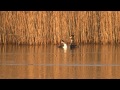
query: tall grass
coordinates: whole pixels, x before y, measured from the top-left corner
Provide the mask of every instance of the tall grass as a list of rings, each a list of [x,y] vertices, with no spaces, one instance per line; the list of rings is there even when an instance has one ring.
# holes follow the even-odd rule
[[[22,44],[35,45],[42,44],[46,45],[49,44],[57,44],[61,41],[59,40],[62,39],[66,41],[68,43],[70,42],[69,37],[72,34],[76,35],[75,36],[75,41],[77,44],[84,43],[94,43],[99,44],[97,43],[104,44],[110,43],[111,44],[116,43],[120,43],[120,12],[118,11],[0,11],[0,44]]]

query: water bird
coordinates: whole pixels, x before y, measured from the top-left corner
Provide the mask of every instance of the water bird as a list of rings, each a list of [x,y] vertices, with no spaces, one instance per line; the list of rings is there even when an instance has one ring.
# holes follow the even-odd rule
[[[70,44],[70,49],[76,48],[77,46],[74,42],[74,35],[71,35],[70,38],[71,39]]]
[[[60,43],[60,45],[58,47],[60,48],[67,49],[67,44],[63,41],[65,40],[61,40]]]

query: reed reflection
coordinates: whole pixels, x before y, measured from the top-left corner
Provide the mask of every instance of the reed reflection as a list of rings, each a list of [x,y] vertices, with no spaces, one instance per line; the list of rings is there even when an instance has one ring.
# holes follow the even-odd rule
[[[53,45],[39,46],[14,46],[10,45],[8,46],[0,46],[0,69],[1,75],[0,73],[0,78],[120,78],[120,70],[119,72],[120,64],[120,60],[119,62],[120,54],[120,48],[119,46],[111,45],[80,45],[80,47],[75,49],[67,49],[66,52],[62,49],[58,48],[57,47]]]

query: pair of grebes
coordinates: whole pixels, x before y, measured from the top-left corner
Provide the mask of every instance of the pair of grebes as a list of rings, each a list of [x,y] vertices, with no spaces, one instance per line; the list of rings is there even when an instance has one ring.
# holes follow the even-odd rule
[[[76,48],[77,45],[74,43],[74,35],[71,35],[70,38],[71,39],[69,47],[70,47],[70,49]],[[63,41],[65,40],[61,40],[60,43],[60,45],[58,47],[60,48],[67,49],[68,45]]]

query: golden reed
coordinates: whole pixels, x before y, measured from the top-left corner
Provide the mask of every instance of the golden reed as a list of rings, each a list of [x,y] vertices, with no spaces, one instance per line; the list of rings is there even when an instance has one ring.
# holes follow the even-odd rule
[[[117,43],[115,44],[120,43],[120,11],[0,11],[0,44],[26,44],[30,45],[49,44],[57,44],[61,41],[59,40],[62,39],[68,43],[69,43],[69,36],[72,34],[76,35],[75,36],[75,41],[77,44],[84,43],[104,44],[111,43],[109,44]]]

